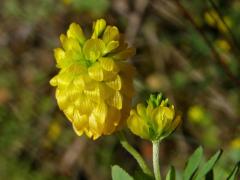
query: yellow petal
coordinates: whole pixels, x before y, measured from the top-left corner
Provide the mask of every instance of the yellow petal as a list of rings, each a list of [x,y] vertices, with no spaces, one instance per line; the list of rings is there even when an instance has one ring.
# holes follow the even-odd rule
[[[102,33],[105,29],[106,25],[106,21],[104,19],[101,19],[97,20],[95,23],[94,21],[93,28],[93,33],[91,38],[94,38],[92,39],[97,38],[102,34]]]
[[[98,87],[93,90],[85,90],[83,91],[85,96],[87,97],[85,98],[88,98],[95,102],[99,102],[101,98],[100,93],[100,91]]]
[[[57,80],[58,76],[57,75],[55,76],[49,81],[50,85],[55,86],[57,86]]]
[[[62,90],[56,89],[56,95],[55,93],[57,101],[57,102],[59,106],[60,109],[64,110],[69,105],[68,96],[64,93],[66,92]]]
[[[114,50],[114,53],[117,53],[122,51],[126,49],[127,49],[128,45],[125,41],[124,35],[122,34],[120,34],[118,39],[119,43],[119,44],[118,48]]]
[[[172,108],[164,107],[164,115],[165,115],[167,119],[172,120],[173,120],[173,119],[175,115],[175,113],[174,108]]]
[[[76,99],[82,95],[82,90],[80,90],[71,84],[71,85],[64,89],[65,93],[69,98],[68,100],[73,104],[73,103]]]
[[[135,55],[135,48],[128,48],[124,50],[119,52],[119,53],[116,54],[111,57],[114,58],[116,60],[125,60],[129,58],[130,58]]]
[[[83,32],[79,24],[73,23],[72,23],[69,28],[67,32],[67,36],[70,38],[78,39],[77,40],[81,43],[79,44],[83,44],[85,41],[85,37]]]
[[[96,81],[90,78],[88,74],[87,76],[89,77],[85,79],[88,79],[86,80],[85,81],[85,88],[83,89],[87,90],[92,91],[96,89],[97,87],[98,89],[99,83],[102,83],[97,81]]]
[[[173,131],[178,127],[181,122],[181,116],[179,115],[177,115],[171,125],[170,131],[172,132]]]
[[[116,80],[117,74],[117,73],[113,71],[114,72],[110,71],[107,71],[103,70],[103,76],[104,76],[103,80],[104,82],[113,81],[115,78]]]
[[[106,57],[102,57],[98,59],[100,60],[99,61],[103,69],[107,71],[115,71],[116,73],[117,69],[117,68],[112,58]]]
[[[93,140],[95,140],[99,138],[102,134],[95,133],[97,134],[93,134]]]
[[[104,75],[103,79],[104,81],[108,81],[112,80],[111,81],[116,78],[116,76],[119,71],[119,70],[112,59],[111,58],[103,57],[99,59],[100,64],[103,70],[103,77]]]
[[[90,62],[94,62],[100,57],[101,57],[105,48],[105,45],[103,41],[99,39],[89,39],[91,40],[87,40],[85,44],[84,43],[83,52],[84,54],[86,59],[92,61]]]
[[[146,107],[141,103],[140,102],[137,106],[137,113],[138,113],[140,117],[142,117],[146,116]]]
[[[104,32],[103,36],[103,40],[105,43],[106,44],[107,44],[111,41],[118,41],[119,39],[119,31],[117,27],[115,26],[107,26]]]
[[[172,122],[175,114],[174,110],[171,109],[167,107],[158,107],[154,109],[152,113],[152,116],[151,116],[154,121],[158,124],[158,127],[159,131],[166,131],[164,130],[168,129],[169,125],[171,125]]]
[[[132,109],[131,114],[127,120],[127,124],[129,129],[135,134],[139,136],[144,139],[149,139],[149,137],[147,129],[146,122],[137,115],[135,110],[133,110]]]
[[[57,49],[54,49],[54,56],[56,60],[57,64],[57,67],[62,68],[65,66],[65,60],[66,62],[65,57],[65,51],[64,53],[63,49],[59,48],[55,48]]]
[[[71,74],[75,77],[79,75],[86,75],[87,73],[87,68],[84,66],[80,64],[74,64],[72,65],[67,68],[66,67],[66,71],[70,74]]]
[[[83,72],[85,71],[86,73],[86,70],[83,70],[82,68],[75,66],[77,67],[68,68],[64,69],[64,71],[58,75],[58,84],[59,88],[63,87],[64,88],[69,88],[68,86],[73,89],[73,88],[79,91],[83,89],[85,85],[84,77]],[[69,83],[63,84],[63,83],[65,83],[60,81],[65,81]],[[62,83],[62,86],[61,84]]]
[[[80,90],[84,89],[85,85],[85,84],[84,80],[82,76],[79,76],[75,77],[73,81],[73,85]]]
[[[68,51],[69,50],[75,50],[81,52],[81,48],[77,40],[72,38],[65,38],[63,41],[62,45],[63,45],[64,50]]]
[[[72,122],[73,126],[74,129],[77,134],[77,135],[81,136],[83,133],[86,126],[87,124],[88,126],[88,116],[84,114],[85,115],[81,115],[78,110],[75,110],[74,113],[74,117]]]
[[[98,137],[103,133],[104,123],[106,118],[107,112],[107,107],[105,103],[100,103],[93,111],[89,118],[89,128],[93,133],[93,137],[94,135],[96,139]]]
[[[60,36],[60,40],[63,45],[64,42],[67,38],[68,37],[64,34],[61,34]]]
[[[116,90],[114,90],[108,86],[104,83],[99,83],[99,86],[98,86],[100,93],[100,97],[105,100],[106,99],[107,99],[114,95],[115,91]]]
[[[97,104],[86,96],[82,94],[81,96],[77,96],[79,97],[75,99],[74,102],[75,107],[78,109],[81,114],[90,114],[95,107],[96,105]]]
[[[85,65],[86,63],[86,62],[80,49],[79,50],[71,49],[72,50],[65,51],[65,58],[62,60],[64,60],[62,64],[63,68],[70,66],[70,65],[78,63],[79,64]]]
[[[103,70],[99,62],[94,63],[90,68],[89,66],[88,71],[89,77],[97,81],[102,81],[104,77]]]
[[[108,109],[106,104],[105,103],[102,103],[98,104],[98,106],[93,110],[92,114],[96,117],[97,123],[103,125],[105,121],[107,115]]]
[[[87,138],[92,138],[93,134],[87,127],[86,129],[84,129],[85,134],[89,137]]]
[[[65,71],[62,71],[58,74],[56,78],[58,87],[61,88],[65,88],[70,85],[73,79],[74,79],[74,75],[70,73],[69,73],[64,70]]]
[[[82,51],[81,47],[80,46],[77,41],[71,38],[72,39],[66,39],[63,44],[63,47],[65,51],[64,58],[61,58],[61,67],[63,68],[68,66],[72,64],[77,62],[84,65],[86,64]],[[59,53],[59,51],[60,50],[57,50],[58,52],[55,53]]]
[[[118,74],[115,79],[111,81],[106,82],[106,84],[110,87],[115,90],[120,90],[122,86],[122,83],[121,78]]]
[[[117,41],[112,41],[108,43],[105,48],[103,53],[104,55],[112,51],[118,47],[119,46],[119,42]]]
[[[98,125],[96,117],[92,114],[89,116],[89,130],[94,134],[96,134],[98,131]]]
[[[104,134],[111,134],[116,128],[116,126],[118,126],[121,116],[120,111],[113,107],[110,107],[109,105],[108,109],[108,113],[105,121],[104,128],[103,130]]]
[[[111,106],[112,106],[118,109],[122,109],[122,106],[123,100],[122,96],[119,91],[116,91],[114,95],[115,96],[113,96],[108,99],[107,100],[106,102]]]
[[[65,109],[63,111],[67,118],[72,122],[73,120],[73,115],[75,107],[72,105],[69,106]]]

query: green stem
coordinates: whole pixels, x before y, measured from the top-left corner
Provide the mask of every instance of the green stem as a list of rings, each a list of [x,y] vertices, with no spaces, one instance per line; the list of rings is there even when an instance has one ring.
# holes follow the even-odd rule
[[[123,147],[126,150],[133,156],[138,163],[140,167],[144,173],[150,176],[154,176],[153,175],[152,171],[151,171],[142,157],[139,153],[139,152],[136,151],[127,141],[124,134],[121,131],[120,133],[119,131],[118,136],[120,140],[120,142]]]
[[[161,180],[160,168],[159,163],[159,145],[160,141],[156,140],[158,141],[152,141],[153,147],[153,165],[155,180]]]

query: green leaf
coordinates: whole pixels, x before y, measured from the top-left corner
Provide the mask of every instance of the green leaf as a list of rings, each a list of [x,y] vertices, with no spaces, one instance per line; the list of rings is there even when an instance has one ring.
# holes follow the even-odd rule
[[[138,170],[134,172],[134,179],[139,180],[155,180],[153,177],[146,174],[142,171],[140,170]]]
[[[219,159],[221,157],[222,151],[223,150],[220,150],[218,151],[211,157],[209,161],[205,163],[201,169],[199,170],[195,180],[200,180],[205,177],[205,176],[208,172],[212,170],[216,163]]]
[[[166,179],[167,180],[175,180],[176,178],[175,168],[172,166],[171,166],[167,174]]]
[[[193,176],[197,169],[199,165],[202,158],[203,152],[203,150],[201,146],[200,147],[199,146],[191,156],[188,161],[187,165],[184,171],[183,179],[186,180],[188,180]]]
[[[227,180],[236,180],[237,178],[238,172],[239,174],[240,164],[240,160],[235,166],[234,168],[228,177]]]
[[[206,175],[205,180],[214,180],[214,173],[212,168]]]
[[[112,179],[115,180],[134,180],[127,172],[117,165],[113,165],[115,166],[112,166]]]

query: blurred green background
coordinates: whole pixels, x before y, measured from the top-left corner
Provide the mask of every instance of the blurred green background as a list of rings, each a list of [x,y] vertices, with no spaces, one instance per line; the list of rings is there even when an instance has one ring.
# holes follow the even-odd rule
[[[115,24],[124,33],[130,44],[137,48],[137,54],[131,61],[137,69],[138,73],[134,83],[137,93],[133,104],[143,100],[151,92],[161,91],[172,101],[183,116],[183,123],[174,135],[162,143],[160,153],[162,170],[164,174],[171,163],[181,173],[188,156],[198,145],[202,144],[207,157],[221,147],[225,151],[216,169],[218,178],[221,179],[240,158],[240,40],[240,0],[229,1],[223,0],[197,0],[193,1],[181,0],[51,0],[1,0],[0,5],[0,131],[0,180],[50,180],[54,179],[93,180],[103,180],[110,179],[110,166],[117,163],[126,169],[133,175],[137,169],[137,164],[129,154],[122,149],[115,136],[107,136],[94,141],[75,135],[69,122],[58,108],[54,96],[54,89],[50,87],[49,80],[57,72],[52,50],[60,45],[58,38],[60,34],[65,32],[71,22],[76,22],[81,24],[86,33],[90,33],[91,23],[98,18],[105,18],[109,24]],[[151,145],[147,142],[128,134],[130,141],[144,156],[151,165]]]

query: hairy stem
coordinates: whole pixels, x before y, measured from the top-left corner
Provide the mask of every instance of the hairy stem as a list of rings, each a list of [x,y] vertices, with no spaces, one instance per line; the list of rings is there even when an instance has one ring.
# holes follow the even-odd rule
[[[159,163],[159,145],[160,141],[156,140],[158,141],[154,141],[152,142],[153,146],[153,165],[155,180],[161,180],[160,166]]]

